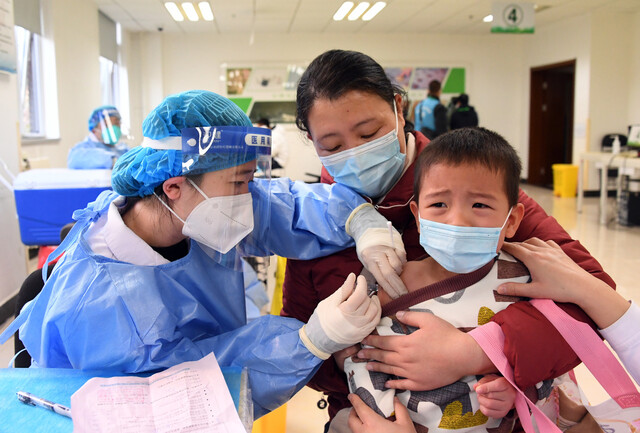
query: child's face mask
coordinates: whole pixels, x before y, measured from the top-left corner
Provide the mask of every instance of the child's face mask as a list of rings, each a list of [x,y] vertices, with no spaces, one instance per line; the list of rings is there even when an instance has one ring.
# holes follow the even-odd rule
[[[485,265],[496,256],[500,235],[506,224],[513,208],[511,207],[502,227],[469,227],[449,225],[419,218],[420,226],[420,243],[427,253],[439,264],[450,272],[462,274],[474,271]]]

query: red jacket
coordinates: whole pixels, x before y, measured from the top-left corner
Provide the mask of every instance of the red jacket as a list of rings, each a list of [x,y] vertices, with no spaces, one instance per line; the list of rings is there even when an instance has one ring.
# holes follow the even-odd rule
[[[545,379],[556,377],[579,364],[580,360],[544,316],[527,303],[516,303],[494,316],[492,320],[500,324],[505,335],[505,353],[514,369],[516,383],[523,389]],[[343,284],[349,273],[359,274],[363,267],[356,254],[355,248],[350,248],[329,256],[308,261],[288,260],[283,289],[283,304],[282,315],[295,318],[306,323],[319,302],[329,296]],[[615,284],[598,263],[578,241],[571,239],[554,218],[546,214],[544,210],[521,190],[518,201],[525,206],[524,216],[516,234],[508,241],[523,241],[532,237],[548,240],[553,239],[577,264],[615,288]],[[419,234],[409,204],[413,196],[414,162],[376,209],[389,220],[402,235],[408,260],[413,260],[425,254],[419,242]],[[312,388],[328,394],[329,412],[331,419],[340,409],[351,406],[347,399],[348,387],[344,373],[339,370],[333,358],[328,358],[308,384]],[[574,317],[595,326],[581,309],[572,304],[563,304],[563,308]],[[428,144],[428,138],[415,131],[417,154]],[[334,183],[323,168],[322,183]]]

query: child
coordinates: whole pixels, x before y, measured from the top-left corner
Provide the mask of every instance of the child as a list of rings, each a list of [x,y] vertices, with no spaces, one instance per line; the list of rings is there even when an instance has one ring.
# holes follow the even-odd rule
[[[395,314],[401,310],[427,311],[466,331],[487,323],[494,314],[523,298],[500,295],[494,290],[503,282],[528,282],[530,277],[527,269],[513,258],[500,250],[505,237],[511,237],[516,232],[524,213],[524,206],[518,203],[518,197],[521,163],[514,149],[498,134],[482,128],[465,128],[442,135],[429,144],[417,158],[413,200],[410,206],[420,229],[420,242],[430,257],[407,263],[401,277],[410,293],[393,300],[383,292],[379,292],[383,315],[376,332],[381,335],[409,334],[414,331],[396,319]],[[482,376],[466,376],[454,383],[434,390],[418,392],[387,389],[384,384],[390,377],[383,373],[368,371],[365,363],[355,357],[346,358],[344,369],[348,379],[350,390],[382,416],[389,417],[394,411],[394,396],[406,406],[418,432],[427,430],[431,433],[441,430],[473,429],[477,431],[511,431],[514,423],[514,417],[496,419],[487,417],[479,409],[478,397],[473,389]],[[539,400],[549,396],[551,380],[537,386]]]

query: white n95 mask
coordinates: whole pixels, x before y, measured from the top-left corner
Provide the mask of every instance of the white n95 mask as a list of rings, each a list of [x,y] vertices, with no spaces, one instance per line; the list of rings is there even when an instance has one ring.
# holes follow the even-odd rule
[[[502,230],[505,226],[511,213],[511,208],[502,227],[472,227],[456,226],[440,223],[419,218],[420,226],[420,243],[425,250],[436,262],[449,271],[460,274],[468,273],[476,270],[488,263],[497,255],[497,248]]]
[[[229,196],[213,197],[207,197],[201,189],[189,179],[187,179],[205,199],[194,208],[185,221],[180,218],[165,202],[158,198],[183,224],[182,233],[186,236],[223,254],[227,253],[251,232],[254,226],[252,197],[250,193]]]

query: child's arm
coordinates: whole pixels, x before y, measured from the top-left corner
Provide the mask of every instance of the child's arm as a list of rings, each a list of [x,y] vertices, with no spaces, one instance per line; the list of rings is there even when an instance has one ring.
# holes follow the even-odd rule
[[[476,392],[481,412],[485,415],[492,418],[503,418],[514,406],[516,391],[507,380],[503,377],[495,375],[487,375],[478,381],[474,388]]]
[[[416,430],[410,417],[407,408],[402,405],[397,397],[394,397],[394,405],[396,420],[392,422],[377,414],[374,410],[370,408],[355,394],[350,394],[348,398],[353,407],[349,415],[348,423],[349,427],[353,433],[366,433],[370,432],[383,433],[416,433]]]
[[[605,283],[580,267],[564,253],[562,249],[553,241],[544,242],[536,237],[521,243],[504,243],[503,249],[523,262],[528,267],[532,277],[532,282],[527,284],[511,283],[505,283],[498,288],[498,292],[503,294],[536,298],[549,298],[559,302],[566,302],[573,303],[581,307],[601,329],[610,326],[622,316],[628,309],[630,304],[621,296]]]

